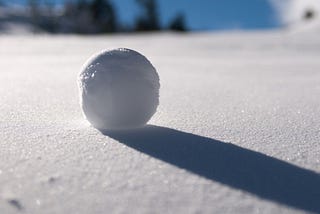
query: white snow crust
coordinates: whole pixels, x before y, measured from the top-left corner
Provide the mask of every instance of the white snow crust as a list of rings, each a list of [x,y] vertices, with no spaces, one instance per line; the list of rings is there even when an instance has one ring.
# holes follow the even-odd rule
[[[215,33],[115,35],[90,37],[76,36],[51,36],[47,35],[31,36],[0,36],[0,213],[81,213],[287,213],[319,213],[320,128],[320,38],[316,31],[295,32],[280,30],[276,31]],[[105,48],[110,49],[118,47],[129,47],[146,55],[157,69],[161,80],[160,106],[146,128],[129,132],[110,132],[102,134],[84,120],[79,105],[78,87],[76,81],[81,65],[93,54]]]

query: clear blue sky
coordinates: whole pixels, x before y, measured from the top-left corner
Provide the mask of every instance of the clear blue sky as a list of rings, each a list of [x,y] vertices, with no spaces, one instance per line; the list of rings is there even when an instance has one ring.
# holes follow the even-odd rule
[[[158,0],[159,8],[160,9],[159,14],[160,15],[162,24],[165,25],[179,12],[185,13],[187,24],[190,29],[197,30],[224,29],[235,29],[240,28],[245,29],[268,28],[275,27],[279,25],[278,21],[275,19],[276,15],[269,0]],[[111,0],[116,8],[118,16],[123,23],[132,24],[135,16],[140,12],[135,0]],[[26,2],[28,0],[8,0],[9,2],[22,3]],[[58,3],[64,2],[62,0],[39,0],[43,2],[48,1]]]

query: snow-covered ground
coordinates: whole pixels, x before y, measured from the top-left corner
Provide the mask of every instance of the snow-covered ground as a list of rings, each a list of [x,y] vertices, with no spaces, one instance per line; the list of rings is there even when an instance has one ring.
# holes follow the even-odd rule
[[[38,36],[0,36],[0,213],[224,213],[302,213],[309,212],[320,213],[320,69],[320,31],[300,30],[256,32],[237,32],[221,33],[116,35],[89,37],[36,35]],[[76,79],[83,63],[94,53],[104,48],[126,47],[137,50],[147,56],[157,69],[161,79],[160,104],[157,112],[145,129],[125,133],[101,133],[90,126],[82,117]]]

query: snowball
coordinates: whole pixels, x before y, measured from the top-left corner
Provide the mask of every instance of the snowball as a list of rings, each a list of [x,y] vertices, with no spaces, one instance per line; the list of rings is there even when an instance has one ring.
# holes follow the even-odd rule
[[[155,112],[159,103],[159,87],[160,89],[159,77],[155,69],[149,61],[142,55],[135,51],[129,49],[122,48],[118,49],[104,51],[94,56],[86,62],[79,76],[79,82],[81,106],[85,116],[92,125],[98,129],[103,130],[112,130],[136,128],[145,125]]]

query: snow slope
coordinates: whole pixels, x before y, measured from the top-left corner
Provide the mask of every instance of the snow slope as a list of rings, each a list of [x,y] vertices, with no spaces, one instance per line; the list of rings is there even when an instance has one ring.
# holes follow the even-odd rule
[[[4,36],[0,37],[0,196],[0,213],[223,213],[320,213],[320,189],[320,113],[320,38],[315,32],[269,31],[243,33],[239,32],[196,34],[152,34],[86,37],[76,36]],[[103,48],[129,47],[146,55],[157,69],[161,79],[160,104],[158,111],[145,129],[123,133],[101,133],[90,126],[82,117],[76,79],[82,65],[89,56]]]

